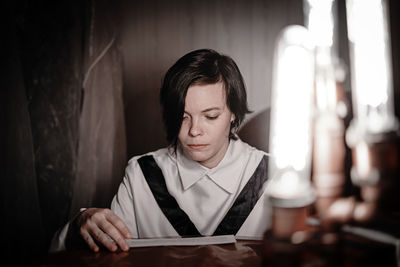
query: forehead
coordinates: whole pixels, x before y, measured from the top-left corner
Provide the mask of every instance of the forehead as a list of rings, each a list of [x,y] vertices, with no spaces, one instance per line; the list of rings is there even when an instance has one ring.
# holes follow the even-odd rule
[[[207,108],[215,106],[216,107],[224,107],[226,104],[226,94],[224,85],[221,81],[213,84],[197,84],[191,85],[188,89],[185,101],[185,108]]]

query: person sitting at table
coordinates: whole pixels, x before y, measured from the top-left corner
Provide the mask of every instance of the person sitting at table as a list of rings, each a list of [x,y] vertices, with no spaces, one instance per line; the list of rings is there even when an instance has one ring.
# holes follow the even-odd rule
[[[188,53],[178,60],[166,73],[160,92],[160,99],[163,120],[166,130],[169,146],[144,155],[136,156],[129,160],[125,176],[111,204],[111,210],[93,208],[84,210],[74,219],[53,239],[51,250],[56,251],[68,247],[68,240],[79,238],[84,240],[93,251],[99,251],[99,243],[112,251],[129,249],[125,239],[132,238],[154,238],[221,235],[230,234],[238,236],[259,239],[270,225],[271,209],[265,192],[268,178],[268,154],[248,145],[240,140],[236,133],[245,116],[249,112],[245,87],[242,76],[236,64],[230,57],[209,49],[202,49]]]

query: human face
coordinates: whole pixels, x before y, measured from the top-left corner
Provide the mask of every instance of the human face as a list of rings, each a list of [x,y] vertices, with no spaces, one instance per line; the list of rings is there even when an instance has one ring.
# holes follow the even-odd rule
[[[229,141],[230,125],[235,117],[229,109],[226,103],[226,98],[224,86],[222,82],[212,84],[196,84],[189,87],[186,95],[185,104],[184,115],[178,138],[182,148],[186,156],[208,168],[213,168],[222,160],[228,147]]]

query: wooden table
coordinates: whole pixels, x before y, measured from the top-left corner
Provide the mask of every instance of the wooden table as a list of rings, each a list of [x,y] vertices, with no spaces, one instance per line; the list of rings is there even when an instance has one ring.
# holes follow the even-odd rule
[[[42,262],[40,266],[141,266],[240,266],[261,266],[262,260],[262,241],[239,241],[233,244],[181,247],[177,246],[138,248],[132,248],[126,252],[119,251],[115,253],[102,250],[96,254],[88,250],[83,250],[67,251],[49,254]]]
[[[97,253],[84,249],[49,254],[41,261],[40,266],[117,266],[188,266],[192,267],[203,266],[320,266],[396,266],[395,247],[382,244],[347,234],[341,234],[339,242],[333,245],[322,245],[317,238],[303,244],[295,245],[266,236],[265,241],[238,240],[236,244],[214,245],[184,247],[174,246],[164,247],[132,248],[127,252],[118,251],[114,253],[103,250]]]

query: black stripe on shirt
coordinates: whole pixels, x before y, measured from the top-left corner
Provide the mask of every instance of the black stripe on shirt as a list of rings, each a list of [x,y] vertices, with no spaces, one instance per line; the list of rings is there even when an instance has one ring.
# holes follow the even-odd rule
[[[141,168],[145,178],[152,192],[154,197],[160,208],[169,221],[180,236],[200,236],[199,232],[188,216],[179,206],[175,198],[169,193],[165,183],[165,179],[163,175],[161,170],[155,161],[153,156],[149,155],[141,157],[137,160]]]

